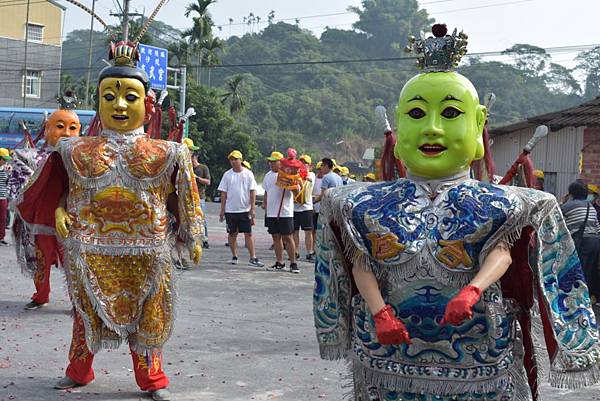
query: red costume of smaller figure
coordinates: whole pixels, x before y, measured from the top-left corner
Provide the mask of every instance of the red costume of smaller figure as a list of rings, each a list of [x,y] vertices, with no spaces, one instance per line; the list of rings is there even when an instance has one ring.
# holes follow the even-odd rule
[[[25,226],[21,218],[17,216],[13,231],[16,241],[17,258],[25,274],[32,276],[34,283],[35,291],[25,309],[30,310],[36,309],[48,303],[50,294],[50,272],[53,265],[57,266],[62,263],[63,253],[62,248],[56,238],[54,231],[39,225],[33,225]],[[64,96],[58,98],[61,107],[49,116],[42,129],[45,142],[44,147],[47,151],[38,151],[33,148],[25,148],[16,152],[15,169],[22,170],[29,166],[29,171],[34,171],[42,164],[61,138],[78,136],[81,129],[79,118],[73,109],[77,106],[77,98],[71,91],[67,91]],[[28,188],[25,184],[24,188],[15,189],[15,193]],[[23,181],[14,180],[18,186]],[[19,163],[25,164],[22,167]],[[17,195],[18,200],[21,195]]]

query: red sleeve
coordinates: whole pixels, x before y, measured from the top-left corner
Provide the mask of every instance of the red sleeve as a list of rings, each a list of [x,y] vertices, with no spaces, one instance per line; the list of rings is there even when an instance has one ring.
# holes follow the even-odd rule
[[[19,213],[25,222],[34,225],[42,225],[55,228],[55,209],[59,206],[62,195],[68,191],[68,177],[61,158],[57,152],[52,152],[41,168],[39,174],[34,176],[33,180],[24,190],[17,206]]]

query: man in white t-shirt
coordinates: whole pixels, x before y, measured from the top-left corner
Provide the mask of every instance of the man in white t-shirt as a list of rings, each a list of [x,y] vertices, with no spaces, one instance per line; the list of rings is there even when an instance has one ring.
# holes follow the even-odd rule
[[[292,236],[294,229],[294,204],[292,191],[283,189],[276,185],[280,162],[283,156],[280,152],[274,152],[267,159],[271,170],[265,176],[262,184],[265,191],[265,195],[263,206],[266,211],[266,217],[265,224],[273,239],[276,262],[270,269],[277,270],[281,270],[285,268],[285,263],[283,259],[283,243],[290,259],[290,271],[293,273],[300,273],[296,260],[295,248]]]
[[[294,205],[294,240],[296,248],[296,257],[299,258],[300,242],[300,237],[299,232],[301,228],[305,234],[305,244],[307,253],[306,258],[309,261],[314,261],[313,230],[313,219],[314,215],[312,193],[315,180],[315,175],[311,170],[311,165],[312,161],[309,155],[304,154],[298,158],[305,166],[308,172],[308,174],[304,186],[304,203],[300,204],[296,203]]]
[[[224,173],[218,188],[221,193],[221,200],[220,221],[226,221],[228,236],[228,241],[232,256],[231,264],[238,264],[237,247],[237,237],[238,233],[244,233],[246,245],[250,255],[249,265],[263,267],[264,265],[256,256],[251,226],[255,224],[255,202],[257,185],[253,173],[242,166],[243,155],[240,151],[234,150],[228,156],[232,168]]]

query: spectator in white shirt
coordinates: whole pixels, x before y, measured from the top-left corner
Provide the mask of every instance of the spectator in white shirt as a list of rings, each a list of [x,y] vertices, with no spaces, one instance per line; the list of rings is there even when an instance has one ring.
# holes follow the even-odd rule
[[[283,243],[290,259],[290,271],[293,273],[299,273],[299,269],[296,262],[296,253],[292,235],[294,230],[294,203],[292,191],[283,189],[276,184],[281,160],[284,156],[279,152],[274,152],[267,159],[271,169],[265,176],[262,184],[265,191],[265,195],[263,206],[266,211],[266,215],[265,224],[273,239],[276,262],[270,269],[277,270],[281,270],[285,268],[285,263],[283,259]]]
[[[238,233],[244,233],[246,246],[250,255],[249,265],[260,267],[265,266],[256,256],[254,243],[252,235],[252,227],[255,223],[255,205],[257,185],[253,173],[242,166],[243,155],[240,151],[234,150],[228,156],[232,168],[225,172],[217,189],[221,192],[221,200],[220,221],[226,221],[227,227],[229,248],[232,254],[231,264],[238,264],[237,245],[237,237]]]

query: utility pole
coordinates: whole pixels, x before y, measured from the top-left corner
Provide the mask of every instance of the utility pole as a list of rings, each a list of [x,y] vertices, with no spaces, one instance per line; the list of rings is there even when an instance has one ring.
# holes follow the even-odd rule
[[[124,4],[123,11],[123,22],[122,20],[123,28],[123,39],[126,44],[128,42],[129,30],[129,6],[130,0],[123,0]]]
[[[129,17],[133,16],[138,17],[144,17],[144,14],[138,13],[130,13],[129,8],[130,0],[123,0],[124,4],[122,13],[112,13],[109,15],[122,18],[123,41],[127,42],[129,38]]]
[[[95,11],[95,6],[96,0],[93,0],[92,5],[92,12],[90,29],[89,40],[88,62],[88,66],[86,82],[86,89],[85,100],[86,108],[90,109],[89,98],[89,90],[91,71],[92,59],[93,39],[93,35],[94,19],[93,14]]]
[[[25,35],[24,61],[23,89],[22,107],[26,107],[26,96],[27,74],[27,60],[28,48],[29,24],[30,4],[30,0],[27,0],[26,14]]]

